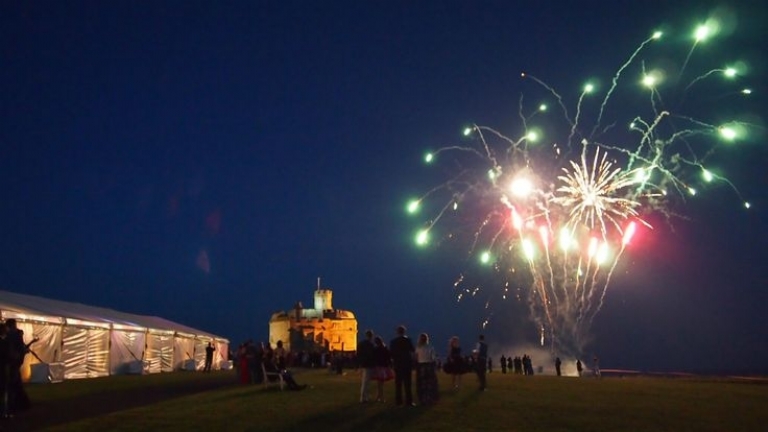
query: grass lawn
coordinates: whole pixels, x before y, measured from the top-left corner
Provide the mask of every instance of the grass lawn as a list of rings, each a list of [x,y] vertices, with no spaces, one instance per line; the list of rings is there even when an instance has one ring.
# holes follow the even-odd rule
[[[386,403],[358,404],[359,375],[353,370],[341,376],[318,370],[298,370],[295,375],[298,382],[308,384],[311,388],[298,392],[237,385],[233,372],[160,374],[144,376],[123,376],[26,386],[35,406],[18,418],[0,423],[1,431],[44,430],[65,431],[283,431],[659,431],[768,431],[768,381],[748,381],[708,378],[582,378],[543,376],[527,377],[496,373],[489,374],[488,392],[477,392],[475,376],[465,374],[462,389],[449,389],[449,377],[440,373],[441,399],[435,406],[399,408],[394,406],[394,383],[386,383]]]

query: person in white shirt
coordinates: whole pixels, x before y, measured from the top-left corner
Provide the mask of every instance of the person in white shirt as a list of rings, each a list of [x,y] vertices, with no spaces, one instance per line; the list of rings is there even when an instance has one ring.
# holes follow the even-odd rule
[[[436,371],[436,363],[437,357],[434,348],[429,342],[429,336],[425,333],[421,333],[418,339],[415,349],[415,354],[417,363],[416,372],[416,381],[417,397],[420,405],[429,405],[438,401],[438,385]]]

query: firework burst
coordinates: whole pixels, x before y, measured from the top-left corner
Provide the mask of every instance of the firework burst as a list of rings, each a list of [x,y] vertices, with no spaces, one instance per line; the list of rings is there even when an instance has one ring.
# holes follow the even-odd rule
[[[589,339],[589,330],[604,301],[613,274],[639,227],[652,228],[644,219],[649,213],[660,212],[668,217],[670,200],[697,194],[691,172],[700,172],[704,182],[720,180],[741,195],[729,181],[704,167],[704,163],[720,143],[743,139],[751,124],[734,120],[721,125],[677,112],[685,97],[699,82],[719,76],[731,79],[740,75],[732,68],[715,67],[679,87],[678,104],[665,104],[661,93],[664,71],[648,68],[641,55],[663,36],[658,31],[641,43],[614,75],[590,125],[586,125],[585,99],[598,92],[594,84],[585,85],[578,97],[572,117],[564,98],[551,86],[530,74],[522,74],[523,79],[534,82],[554,101],[562,115],[553,117],[546,104],[537,104],[535,109],[527,113],[521,96],[519,112],[521,123],[519,138],[511,138],[490,127],[473,125],[463,132],[470,144],[449,146],[428,154],[424,161],[431,164],[447,158],[457,168],[451,178],[409,203],[408,211],[415,214],[424,208],[432,214],[416,235],[417,245],[428,246],[434,237],[456,241],[466,240],[469,255],[498,272],[502,298],[506,300],[510,287],[522,287],[537,336],[554,351],[580,353]],[[648,114],[626,116],[626,130],[602,123],[611,114],[609,106],[629,74],[635,73],[634,85],[648,90],[650,97],[640,111]],[[458,299],[477,294],[481,289],[462,272],[454,285]],[[698,27],[693,37],[693,44],[682,62],[681,75],[688,65],[696,47],[713,33]],[[546,127],[536,124],[539,118],[547,118]]]

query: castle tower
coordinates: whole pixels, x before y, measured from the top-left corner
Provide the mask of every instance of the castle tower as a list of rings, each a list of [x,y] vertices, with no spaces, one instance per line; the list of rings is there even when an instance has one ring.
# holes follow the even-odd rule
[[[333,310],[332,303],[332,291],[328,289],[318,289],[314,292],[314,309],[320,311],[324,311]]]

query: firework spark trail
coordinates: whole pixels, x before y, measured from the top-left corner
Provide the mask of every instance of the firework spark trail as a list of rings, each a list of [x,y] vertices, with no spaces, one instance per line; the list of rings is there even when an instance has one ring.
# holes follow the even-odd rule
[[[644,60],[641,64],[641,67],[644,85],[650,89],[649,96],[650,105],[655,116],[657,116],[660,114],[660,110],[659,106],[663,106],[665,105],[661,94],[658,90],[655,84],[657,81],[657,79],[652,72],[647,71]]]
[[[587,254],[587,261],[582,282],[580,289],[581,294],[580,299],[580,306],[578,309],[578,315],[575,322],[577,328],[581,326],[582,321],[590,309],[592,291],[587,289],[587,285],[589,276],[592,272],[591,268],[593,261],[592,256],[596,247],[596,242],[593,237],[590,241],[589,248]]]
[[[540,234],[542,238],[542,244],[545,250],[546,264],[549,275],[549,284],[556,311],[560,309],[560,302],[555,281],[555,274],[550,253],[549,242],[549,236],[552,231],[551,226],[551,222],[549,218],[549,213],[545,213],[545,217],[546,225],[539,228]]]
[[[694,51],[700,42],[708,38],[712,32],[712,30],[709,25],[705,24],[697,27],[694,33],[694,42],[691,47],[684,61],[679,74],[682,77],[691,58]]]
[[[568,110],[564,102],[562,97],[555,89],[544,82],[538,78],[532,75],[525,73],[521,73],[521,78],[529,78],[543,87],[556,97],[558,104],[561,108],[563,112],[564,117],[571,127],[574,127],[576,123],[572,120],[570,118],[568,114]]]
[[[618,147],[609,146],[608,149],[615,150],[629,154],[630,156],[627,167],[628,170],[632,170],[635,159],[640,159],[645,162],[649,162],[641,156],[645,145],[652,148],[652,140],[654,136],[654,132],[656,128],[665,117],[669,115],[669,112],[664,111],[655,116],[653,123],[649,124],[639,118],[635,118],[630,125],[630,129],[643,130],[635,127],[635,123],[639,123],[646,127],[644,129],[642,138],[638,146],[634,152]]]
[[[705,79],[710,76],[714,74],[719,72],[722,73],[728,73],[729,69],[712,69],[706,73],[697,77],[694,79],[686,86],[685,91],[686,92],[695,84],[699,81]]]
[[[579,124],[579,120],[581,113],[581,109],[584,98],[586,95],[592,92],[593,88],[592,84],[587,84],[584,88],[579,97],[576,108],[576,113],[575,118],[571,126],[571,129],[567,139],[567,143],[570,149],[573,138],[575,135]]]
[[[614,91],[618,84],[619,79],[624,70],[632,64],[634,60],[644,47],[653,41],[658,39],[662,36],[661,32],[654,32],[654,34],[643,42],[637,48],[629,57],[627,61],[620,67],[612,79],[612,84],[605,96],[601,104],[594,127],[590,135],[590,139],[593,137],[596,131],[600,126],[605,108],[607,105]]]
[[[602,288],[599,303],[597,307],[591,315],[587,325],[591,326],[597,314],[604,304],[605,297],[614,271],[619,261],[636,230],[636,226],[634,222],[629,224],[622,234],[621,248],[616,257],[610,269],[607,273],[605,283]]]
[[[549,301],[546,288],[544,279],[537,271],[535,265],[531,261],[531,271],[534,275],[534,283],[538,290],[544,312],[546,318],[546,322],[547,326],[542,325],[541,327],[543,332],[545,328],[554,329],[553,320],[549,305]],[[542,337],[542,347],[543,345],[543,339]]]
[[[417,234],[417,244],[426,246],[438,225],[447,229],[443,240],[459,241],[470,235],[468,256],[480,255],[481,265],[490,265],[502,277],[501,296],[506,300],[510,283],[520,287],[521,277],[529,288],[525,300],[542,344],[548,339],[552,351],[579,354],[589,337],[588,332],[604,304],[610,284],[638,226],[652,228],[644,219],[648,213],[659,212],[669,220],[676,212],[670,210],[667,203],[676,198],[683,201],[696,194],[697,180],[690,174],[700,174],[704,182],[718,181],[729,186],[741,197],[734,185],[721,174],[710,171],[704,164],[715,150],[717,140],[732,142],[743,137],[751,124],[736,120],[718,126],[711,121],[697,119],[665,106],[656,79],[651,79],[640,56],[659,35],[655,33],[639,45],[613,75],[612,84],[602,99],[591,133],[587,138],[580,129],[580,124],[589,120],[581,110],[593,88],[584,87],[578,97],[575,117],[571,118],[565,100],[554,88],[532,75],[522,74],[555,98],[562,111],[557,125],[552,125],[552,137],[543,136],[553,145],[540,145],[534,118],[547,112],[544,103],[529,115],[524,115],[523,96],[519,100],[518,114],[523,131],[515,140],[496,129],[475,124],[465,130],[465,136],[474,140],[469,145],[444,147],[428,155],[425,161],[432,163],[439,154],[455,151],[472,159],[451,159],[462,168],[455,176],[409,204],[408,211],[413,213],[445,194],[448,202],[432,206],[436,213]],[[624,137],[608,136],[622,133],[609,125],[598,133],[609,106],[627,107],[615,102],[618,87],[639,61],[638,74],[650,92],[650,119],[633,113]],[[462,273],[454,284],[458,302],[467,295],[474,298],[482,289]],[[685,58],[680,74],[684,72],[697,45],[706,35],[697,31],[696,40]],[[725,69],[712,69],[693,80],[683,91],[683,95],[699,81]],[[581,136],[582,151],[571,157],[570,150],[575,136]],[[565,137],[569,151],[562,154],[554,136]],[[467,222],[472,220],[474,229],[464,233]],[[492,303],[486,298],[485,307],[489,314]],[[462,222],[453,226],[453,219]]]

